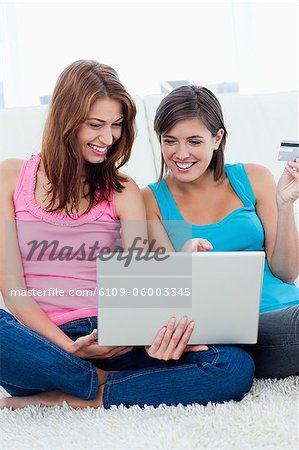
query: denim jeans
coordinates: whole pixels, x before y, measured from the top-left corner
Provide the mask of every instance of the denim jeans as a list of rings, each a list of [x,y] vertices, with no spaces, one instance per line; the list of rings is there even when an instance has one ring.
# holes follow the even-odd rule
[[[247,350],[254,360],[255,364],[255,378],[282,378],[299,373],[299,305],[296,305],[282,309],[261,314],[259,321],[258,341],[256,345],[242,346]]]
[[[0,309],[0,330],[1,334],[0,351],[0,383],[8,393],[14,396],[31,395],[42,391],[59,390],[87,400],[94,399],[98,390],[98,379],[95,367],[108,371],[119,371],[108,374],[104,389],[103,402],[105,408],[121,404],[128,406],[136,404],[140,406],[149,405],[156,407],[161,404],[172,405],[180,404],[185,405],[194,403],[205,404],[209,402],[222,402],[232,400],[241,400],[246,392],[251,388],[254,372],[254,365],[250,356],[242,349],[236,346],[209,346],[208,350],[200,352],[185,352],[179,360],[163,361],[150,357],[142,347],[136,347],[129,353],[108,359],[84,360],[71,354],[39,334],[20,323],[8,312]],[[90,317],[69,322],[59,327],[73,340],[90,333],[97,327],[97,317]]]

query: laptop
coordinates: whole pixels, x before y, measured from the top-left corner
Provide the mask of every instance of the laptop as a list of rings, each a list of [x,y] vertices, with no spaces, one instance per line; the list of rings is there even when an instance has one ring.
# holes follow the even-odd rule
[[[159,329],[166,325],[171,317],[177,317],[177,322],[186,314],[188,321],[195,320],[195,326],[189,344],[253,344],[257,342],[258,325],[263,276],[265,253],[260,251],[220,252],[185,253],[177,252],[160,255],[153,253],[147,253],[147,259],[141,259],[128,253],[107,253],[103,259],[97,258],[98,332],[98,341],[100,345],[111,346],[128,346],[151,345]]]

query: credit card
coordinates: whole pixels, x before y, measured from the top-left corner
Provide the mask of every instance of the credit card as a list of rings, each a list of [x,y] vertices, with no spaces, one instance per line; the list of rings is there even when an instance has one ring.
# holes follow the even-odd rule
[[[295,161],[297,157],[298,159],[299,157],[299,142],[297,141],[293,141],[283,140],[280,146],[280,150],[278,156],[278,160],[281,161]]]

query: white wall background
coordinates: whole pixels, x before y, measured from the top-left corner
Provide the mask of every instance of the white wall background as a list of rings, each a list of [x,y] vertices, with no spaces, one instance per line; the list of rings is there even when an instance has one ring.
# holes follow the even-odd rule
[[[298,86],[298,3],[294,1],[209,1],[178,2],[168,1],[102,2],[47,1],[42,0],[30,2],[10,0],[1,0],[0,5],[0,79],[3,83],[5,106],[37,105],[41,95],[51,94],[58,75],[72,61],[83,58],[95,59],[113,66],[119,73],[121,80],[132,94],[143,95],[160,92],[160,82],[164,80],[188,79],[195,84],[208,85],[225,81],[235,81],[239,83],[241,93],[263,93],[296,90]]]

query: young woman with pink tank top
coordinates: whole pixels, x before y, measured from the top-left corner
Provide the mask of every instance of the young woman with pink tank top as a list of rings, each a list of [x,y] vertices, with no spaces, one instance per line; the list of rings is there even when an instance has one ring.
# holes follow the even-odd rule
[[[32,404],[61,405],[64,400],[74,407],[125,405],[168,405],[216,402],[241,399],[252,385],[254,369],[252,359],[242,349],[232,346],[187,346],[192,332],[192,322],[186,327],[186,318],[182,319],[176,328],[172,320],[158,332],[150,347],[106,347],[97,344],[96,271],[96,254],[103,246],[113,251],[120,242],[125,251],[130,248],[135,238],[147,239],[146,214],[140,190],[130,177],[122,175],[118,169],[129,160],[134,137],[135,104],[121,83],[114,69],[94,61],[80,60],[67,67],[59,77],[52,98],[44,133],[41,154],[35,154],[25,161],[14,159],[4,161],[0,166],[1,192],[1,291],[8,311],[0,310],[0,362],[1,366],[0,383],[11,396],[0,400],[0,407],[21,408]]]

